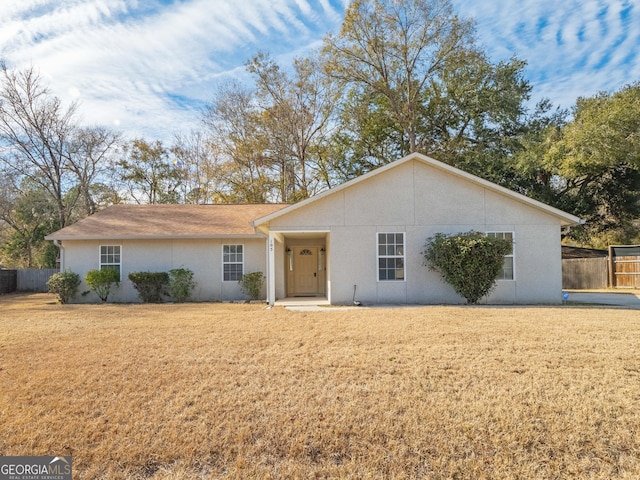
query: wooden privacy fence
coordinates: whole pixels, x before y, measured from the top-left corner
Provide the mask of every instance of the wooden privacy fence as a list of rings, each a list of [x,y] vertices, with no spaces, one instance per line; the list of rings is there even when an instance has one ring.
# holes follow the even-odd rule
[[[562,259],[562,289],[596,289],[607,288],[609,284],[609,260],[606,256],[596,258],[586,258]]]
[[[640,245],[609,246],[608,256],[589,258],[563,258],[562,262],[563,284],[563,289],[589,289],[612,288],[631,288],[640,289]]]
[[[640,245],[613,245],[609,247],[610,269],[609,274],[610,285],[615,288],[640,288]]]
[[[55,268],[56,269],[22,269],[17,271],[17,281],[16,290],[20,292],[47,292],[48,288],[46,284],[50,277],[54,274],[59,272],[59,269]]]

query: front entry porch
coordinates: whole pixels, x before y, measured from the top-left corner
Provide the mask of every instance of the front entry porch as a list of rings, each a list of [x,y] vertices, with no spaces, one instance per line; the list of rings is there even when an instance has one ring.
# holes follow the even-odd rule
[[[269,232],[268,255],[267,299],[270,305],[330,305],[328,240],[329,232],[307,231],[300,231],[294,232]]]

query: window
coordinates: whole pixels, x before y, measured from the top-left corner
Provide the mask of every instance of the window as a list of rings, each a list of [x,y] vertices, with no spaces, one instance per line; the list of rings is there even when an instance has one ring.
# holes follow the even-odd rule
[[[511,253],[505,256],[502,270],[498,276],[498,280],[514,280],[515,277],[514,272],[514,259],[513,236],[513,232],[488,232],[487,235],[491,237],[504,239],[510,241],[512,245]]]
[[[405,249],[404,242],[404,233],[377,233],[378,242],[378,281],[397,280],[403,281],[405,278],[405,260],[404,253]]]
[[[239,281],[243,274],[243,245],[223,245],[223,281]]]
[[[108,246],[100,246],[100,270],[107,269],[112,269],[117,271],[121,278],[121,246],[116,246],[110,245]]]

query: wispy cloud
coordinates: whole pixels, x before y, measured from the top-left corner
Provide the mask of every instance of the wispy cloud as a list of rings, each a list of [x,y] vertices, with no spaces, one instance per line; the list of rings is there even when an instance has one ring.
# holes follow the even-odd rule
[[[0,54],[10,65],[21,68],[31,65],[37,67],[56,95],[66,100],[79,100],[85,122],[116,125],[128,135],[170,139],[173,133],[188,130],[198,123],[196,110],[211,97],[219,80],[242,74],[244,63],[259,50],[264,50],[287,62],[317,46],[328,31],[339,28],[348,0],[1,0],[0,5]],[[535,98],[547,97],[566,107],[571,106],[578,95],[591,95],[600,90],[613,90],[640,77],[640,7],[624,0],[475,0],[453,0],[461,14],[477,18],[479,39],[496,60],[517,56],[528,61],[527,75],[533,84]]]
[[[116,125],[136,135],[156,134],[165,135],[170,130],[179,131],[182,125],[194,124],[195,116],[191,110],[211,96],[211,81],[229,71],[234,71],[259,49],[277,49],[279,54],[318,40],[333,23],[339,21],[344,6],[338,3],[339,15],[328,2],[318,5],[302,0],[255,0],[239,2],[235,0],[192,0],[174,3],[126,0],[12,0],[0,7],[0,48],[10,65],[21,67],[33,65],[39,69],[58,96],[80,99],[86,120]]]
[[[624,0],[569,0],[565,1],[549,0],[507,0],[500,2],[483,1],[474,3],[457,0],[459,11],[477,19],[479,36],[497,59],[515,55],[528,62],[528,77],[534,86],[534,98],[539,99],[545,97],[564,107],[571,107],[578,96],[589,96],[601,91],[617,90],[623,85],[640,79],[640,13],[640,6]]]

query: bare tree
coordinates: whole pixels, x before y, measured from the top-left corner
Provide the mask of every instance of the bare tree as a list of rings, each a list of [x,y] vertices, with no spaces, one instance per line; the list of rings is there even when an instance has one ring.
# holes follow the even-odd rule
[[[108,169],[113,167],[115,154],[120,138],[120,134],[104,127],[103,126],[77,128],[71,140],[69,148],[68,168],[74,174],[82,209],[79,216],[86,216],[95,213],[98,207],[93,191],[99,179],[109,175]]]
[[[176,136],[174,144],[170,150],[174,157],[174,163],[182,177],[182,199],[184,203],[204,204],[217,201],[217,193],[222,188],[222,184],[215,158],[207,135],[201,131],[193,131],[189,134]]]
[[[79,127],[75,119],[78,106],[75,102],[65,108],[60,99],[51,94],[34,68],[11,70],[0,60],[0,176],[3,180],[0,195],[0,221],[12,231],[11,242],[16,264],[34,264],[33,251],[44,243],[44,236],[96,211],[95,188],[115,148],[120,135],[101,127]],[[18,259],[22,247],[22,259]]]
[[[217,192],[218,200],[225,202],[236,202],[259,203],[274,200],[276,195],[273,165],[268,153],[269,142],[262,125],[262,113],[255,103],[255,95],[253,91],[237,83],[228,83],[219,88],[214,98],[204,112],[203,121],[211,138],[211,148],[216,161],[215,176],[222,180],[220,187]]]
[[[295,60],[293,64],[293,73],[289,75],[267,55],[260,53],[249,63],[248,68],[256,77],[258,103],[263,112],[262,121],[270,146],[269,150],[274,164],[280,167],[280,188],[284,202],[291,202],[308,198],[318,189],[319,185],[326,186],[326,159],[324,154],[329,140],[330,122],[333,116],[339,92],[330,78],[324,75],[317,59],[313,57]]]
[[[0,145],[2,152],[0,160],[6,173],[28,178],[32,182],[39,185],[50,195],[56,206],[58,223],[61,228],[68,224],[71,209],[78,197],[65,195],[76,185],[69,167],[69,145],[74,133],[75,126],[72,120],[77,109],[77,103],[64,108],[58,98],[51,95],[47,88],[43,86],[40,78],[33,68],[22,71],[11,71],[3,61],[0,66]]]

